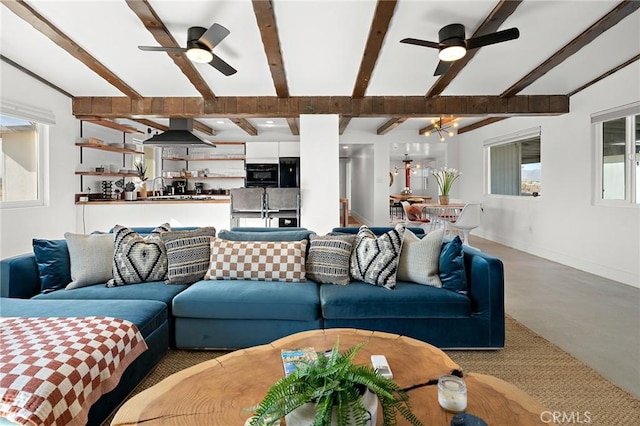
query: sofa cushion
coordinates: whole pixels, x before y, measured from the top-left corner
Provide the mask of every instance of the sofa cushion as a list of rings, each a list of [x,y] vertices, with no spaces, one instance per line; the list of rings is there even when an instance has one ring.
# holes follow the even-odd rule
[[[449,290],[466,294],[467,290],[466,274],[464,262],[463,245],[462,240],[457,236],[450,241],[443,244],[439,262],[439,278],[442,283],[442,287]]]
[[[173,301],[173,315],[177,317],[194,318],[257,320],[269,320],[274,319],[308,321],[320,318],[318,286],[315,282],[310,281],[302,283],[293,284],[281,282],[265,282],[245,280],[225,280],[221,281],[201,281],[193,284],[184,291],[176,296]]]
[[[103,284],[112,278],[112,264],[114,245],[114,235],[110,234],[76,234],[67,232],[64,235],[67,242],[70,260],[70,269],[72,281],[66,286],[66,289],[74,289],[85,286],[101,283]]]
[[[112,265],[113,278],[106,283],[108,287],[152,281],[165,280],[167,273],[167,258],[165,246],[160,237],[160,233],[170,231],[170,224],[166,223],[154,229],[147,237],[143,237],[129,228],[119,225],[114,226],[114,247]]]
[[[398,224],[395,228],[377,237],[366,225],[361,226],[359,231],[355,239],[350,261],[350,272],[353,278],[372,284],[390,289],[394,289],[396,280],[397,266],[401,250],[403,237],[405,228],[402,224]]]
[[[322,284],[320,288],[320,300],[323,317],[327,319],[401,318],[428,318],[451,317],[469,317],[471,310],[471,303],[469,298],[463,295],[435,287],[402,281],[397,281],[394,291],[387,291],[383,288],[377,288],[362,282],[353,282],[346,286],[337,286]]]
[[[38,267],[42,292],[46,292],[61,289],[71,282],[71,270],[69,254],[66,240],[57,240],[33,239],[32,242],[34,253]]]
[[[166,249],[168,265],[167,268],[167,284],[189,284],[203,279],[210,263],[210,249],[211,237],[215,237],[216,231],[215,227],[204,227],[190,231],[164,232],[160,235]]]
[[[331,283],[341,285],[345,285],[349,284],[350,278],[350,257],[355,235],[328,236],[319,236],[314,234],[310,236],[310,246],[306,264],[307,277],[319,283]]]
[[[53,317],[109,316],[127,320],[133,322],[139,329],[142,335],[146,337],[164,323],[168,319],[167,305],[158,301],[140,300],[55,300],[33,299],[15,299],[1,298],[0,303],[0,310],[3,316],[12,317],[40,317],[44,315]]]
[[[313,231],[302,229],[298,229],[291,231],[284,228],[276,228],[279,230],[267,231],[237,231],[221,230],[218,234],[218,238],[233,241],[298,241],[309,238]]]
[[[205,276],[205,280],[244,280],[302,282],[306,280],[305,259],[307,241],[229,241],[217,238],[213,238],[211,242],[211,255],[210,266]]]
[[[189,286],[181,284],[171,285],[166,285],[163,280],[155,282],[147,282],[129,286],[120,286],[109,288],[103,284],[88,286],[71,290],[59,291],[36,295],[32,299],[41,300],[129,300],[154,300],[163,302],[170,306],[173,297]],[[99,302],[87,302],[88,305],[94,305]]]
[[[443,228],[435,231],[431,232],[421,239],[407,229],[405,232],[398,267],[397,279],[437,287],[443,287],[438,275],[440,255],[444,233]]]

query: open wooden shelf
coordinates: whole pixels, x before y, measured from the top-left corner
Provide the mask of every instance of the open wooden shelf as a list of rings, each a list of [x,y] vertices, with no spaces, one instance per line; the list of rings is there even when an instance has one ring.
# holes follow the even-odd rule
[[[163,158],[163,160],[174,161],[189,161],[187,162],[196,161],[243,161],[247,158],[243,156],[241,157],[232,158],[218,157],[197,158],[177,157]]]
[[[164,179],[171,179],[186,180],[193,179],[191,180],[210,179],[245,179],[245,176],[216,176],[196,177],[190,176],[192,177],[164,177]]]
[[[143,155],[145,153],[132,149],[110,145],[95,144],[83,142],[77,142],[75,145],[82,148],[87,148],[120,153],[136,154]]]
[[[139,176],[135,173],[127,173],[109,172],[105,172],[85,171],[76,171],[75,173],[76,175],[91,176],[101,176],[124,177],[136,177]]]

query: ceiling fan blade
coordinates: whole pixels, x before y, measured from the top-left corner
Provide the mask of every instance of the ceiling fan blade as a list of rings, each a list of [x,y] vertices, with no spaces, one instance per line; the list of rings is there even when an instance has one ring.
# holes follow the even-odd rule
[[[443,74],[447,72],[453,62],[441,61],[439,61],[439,62],[434,73],[434,76],[438,76]]]
[[[466,40],[466,45],[467,49],[473,49],[488,45],[494,44],[519,38],[519,30],[515,28],[505,30],[473,38]]]
[[[234,74],[238,71],[235,69],[219,57],[213,53],[213,59],[208,63],[226,76],[229,76]]]
[[[151,46],[138,46],[139,49],[145,51],[160,51],[172,53],[182,53],[186,52],[187,48],[173,47]]]
[[[399,41],[402,43],[417,45],[419,46],[426,47],[436,48],[437,49],[441,47],[439,43],[412,38],[406,38]]]
[[[230,34],[230,31],[226,28],[216,23],[214,23],[199,39],[198,41],[206,46],[211,50],[225,38]]]

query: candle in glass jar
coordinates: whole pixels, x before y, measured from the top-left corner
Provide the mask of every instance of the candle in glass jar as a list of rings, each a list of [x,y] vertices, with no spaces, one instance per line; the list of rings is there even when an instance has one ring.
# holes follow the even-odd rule
[[[456,413],[462,412],[466,409],[467,403],[467,391],[465,382],[457,376],[447,375],[439,378],[438,385],[438,400],[441,407],[448,411]]]

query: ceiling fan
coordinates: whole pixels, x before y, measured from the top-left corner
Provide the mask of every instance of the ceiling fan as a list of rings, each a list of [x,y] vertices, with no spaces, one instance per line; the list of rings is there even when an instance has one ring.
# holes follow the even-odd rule
[[[187,48],[175,47],[149,46],[138,46],[139,49],[145,51],[160,51],[172,53],[185,53],[188,58],[194,62],[203,63],[208,63],[226,76],[230,76],[238,71],[212,52],[213,48],[231,33],[228,29],[216,23],[215,23],[208,29],[201,27],[189,27],[187,34]]]
[[[467,50],[474,49],[485,46],[519,38],[519,31],[516,27],[468,39],[465,39],[465,27],[461,24],[449,24],[440,29],[438,33],[439,39],[439,43],[412,38],[405,38],[399,42],[403,43],[439,49],[439,62],[433,75],[436,76],[443,74],[448,70],[452,62],[462,58],[466,55]]]

